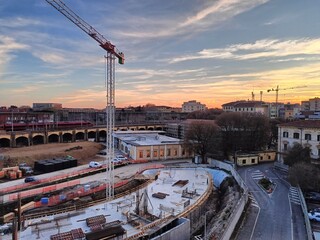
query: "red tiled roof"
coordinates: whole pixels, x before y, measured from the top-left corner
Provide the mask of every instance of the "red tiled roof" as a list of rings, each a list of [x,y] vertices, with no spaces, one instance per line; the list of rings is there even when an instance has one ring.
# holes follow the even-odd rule
[[[280,124],[277,126],[282,127],[288,127],[305,128],[320,128],[320,120],[304,120],[300,121],[295,121],[287,123]]]
[[[260,106],[265,102],[257,101],[235,101],[237,102],[232,102],[221,105],[223,106],[221,107],[232,106],[236,108],[240,108],[238,107],[242,108],[253,107]]]

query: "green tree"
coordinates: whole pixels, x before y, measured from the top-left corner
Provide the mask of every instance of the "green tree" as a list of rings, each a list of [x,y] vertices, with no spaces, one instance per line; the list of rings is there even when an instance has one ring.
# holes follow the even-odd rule
[[[295,143],[293,146],[287,153],[284,157],[284,163],[290,167],[297,163],[303,162],[305,163],[309,163],[311,162],[310,149],[311,148],[305,147],[298,143]]]
[[[186,149],[193,152],[197,155],[200,155],[202,159],[202,163],[206,163],[206,157],[209,152],[214,150],[219,144],[219,128],[213,121],[209,120],[194,120],[188,125],[184,140],[184,145]]]

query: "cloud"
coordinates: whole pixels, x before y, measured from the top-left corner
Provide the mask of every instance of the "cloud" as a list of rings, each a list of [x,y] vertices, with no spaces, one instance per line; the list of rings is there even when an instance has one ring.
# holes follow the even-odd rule
[[[15,18],[10,18],[0,19],[0,27],[7,27],[12,29],[13,28],[19,28],[29,26],[36,26],[45,25],[44,23],[38,20],[29,18],[17,17],[13,17]]]
[[[228,46],[224,48],[205,49],[199,52],[192,55],[187,55],[179,57],[174,58],[169,61],[171,63],[175,63],[185,61],[203,59],[220,59],[243,60],[247,60],[263,58],[275,58],[291,56],[296,55],[313,55],[320,54],[320,39],[316,39],[302,38],[303,39],[290,40],[286,40],[282,41],[277,39],[265,39],[259,40],[253,43],[240,44],[236,44]]]
[[[207,29],[220,26],[222,22],[226,21],[242,13],[250,10],[269,1],[270,0],[220,0],[207,3],[198,11],[194,15],[194,9],[188,13],[180,16],[179,14],[172,18],[166,15],[157,17],[155,21],[147,17],[142,17],[134,16],[132,19],[128,18],[127,26],[136,26],[133,31],[130,28],[125,31],[121,31],[115,32],[120,36],[124,36],[131,39],[135,38],[142,39],[151,39],[163,37],[177,36],[187,34],[194,34],[203,31]],[[135,30],[137,29],[144,29],[142,30]]]
[[[29,48],[28,47],[27,45],[16,42],[13,38],[7,36],[1,35],[0,36],[0,76],[3,75],[5,66],[7,64],[15,57],[15,53],[21,50],[25,50]]]

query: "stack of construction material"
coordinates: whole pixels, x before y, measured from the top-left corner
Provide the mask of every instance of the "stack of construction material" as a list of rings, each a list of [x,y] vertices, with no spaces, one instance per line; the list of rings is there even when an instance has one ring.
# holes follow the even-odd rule
[[[54,172],[52,171],[57,171],[77,166],[77,159],[68,157],[70,158],[49,159],[45,160],[41,160],[37,161],[34,163],[34,167],[35,171],[45,173]]]
[[[22,177],[22,171],[18,169],[20,168],[18,166],[14,167],[3,168],[1,172],[0,170],[0,178],[7,177],[5,178],[13,179],[17,179]]]
[[[82,240],[86,239],[85,235],[82,229],[80,228],[76,229],[74,229],[68,232],[60,233],[53,235],[50,236],[50,240]]]

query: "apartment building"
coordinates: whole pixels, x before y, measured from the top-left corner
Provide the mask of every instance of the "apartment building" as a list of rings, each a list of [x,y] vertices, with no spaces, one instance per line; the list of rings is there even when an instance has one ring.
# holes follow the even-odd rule
[[[302,111],[320,111],[320,99],[319,97],[315,97],[315,98],[310,99],[307,101],[302,101],[301,104]]]
[[[197,100],[190,100],[192,101],[184,102],[182,105],[182,112],[186,112],[203,111],[207,109],[207,108],[205,104],[200,104],[202,103],[195,101]]]
[[[222,105],[223,111],[228,112],[237,112],[256,113],[260,113],[266,115],[268,115],[268,107],[264,102],[260,101],[251,101],[239,100],[241,101],[230,102]]]
[[[281,124],[278,125],[278,161],[283,162],[283,156],[286,152],[292,148],[295,143],[299,143],[304,147],[309,147],[311,151],[311,158],[315,159],[320,160],[320,120],[304,120],[300,121],[297,121]]]

